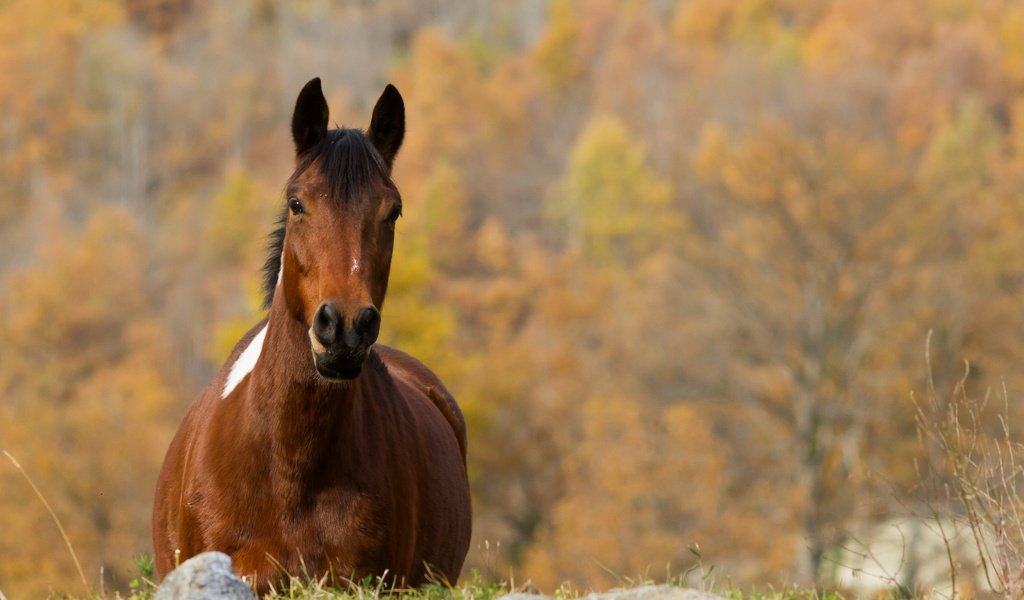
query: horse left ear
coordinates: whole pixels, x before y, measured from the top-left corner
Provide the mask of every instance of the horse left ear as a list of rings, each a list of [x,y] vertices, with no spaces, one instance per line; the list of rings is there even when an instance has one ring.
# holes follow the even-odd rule
[[[393,85],[388,84],[375,105],[367,135],[370,140],[383,157],[389,169],[404,139],[405,129],[405,110],[403,98]]]

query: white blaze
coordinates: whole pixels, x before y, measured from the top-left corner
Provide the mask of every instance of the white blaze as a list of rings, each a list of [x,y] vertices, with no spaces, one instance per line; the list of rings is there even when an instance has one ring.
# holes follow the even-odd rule
[[[237,386],[254,368],[262,350],[269,321],[254,337],[232,366],[229,372],[222,395],[222,399],[228,397]]]

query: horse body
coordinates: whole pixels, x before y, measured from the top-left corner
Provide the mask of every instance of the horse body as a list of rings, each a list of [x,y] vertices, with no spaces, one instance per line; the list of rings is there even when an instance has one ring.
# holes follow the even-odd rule
[[[208,549],[229,553],[239,574],[252,577],[259,591],[290,575],[330,576],[337,582],[384,574],[400,585],[420,585],[432,573],[456,582],[470,541],[470,504],[465,462],[465,423],[456,403],[437,377],[419,361],[397,350],[376,343],[375,311],[381,304],[391,258],[386,230],[366,235],[373,215],[354,228],[365,237],[358,252],[338,253],[331,262],[312,257],[287,236],[312,235],[314,219],[326,218],[329,204],[293,213],[280,240],[279,266],[267,319],[242,338],[217,376],[193,402],[169,448],[159,479],[152,521],[157,572],[164,576],[179,561]],[[302,188],[291,200],[319,195],[316,182],[304,181],[301,166],[292,183]],[[337,224],[353,222],[356,208],[348,206],[349,213],[326,220],[344,240]],[[311,282],[311,260],[317,260],[320,274]],[[296,135],[300,159],[305,155]],[[371,215],[379,210],[365,202]],[[363,195],[383,195],[379,189]]]

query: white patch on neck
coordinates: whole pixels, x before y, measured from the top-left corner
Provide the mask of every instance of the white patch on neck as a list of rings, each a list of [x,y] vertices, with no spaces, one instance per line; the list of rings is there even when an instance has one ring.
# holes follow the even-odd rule
[[[222,394],[222,398],[228,397],[242,380],[253,370],[261,353],[264,342],[269,321],[253,338],[232,366],[229,372]]]
[[[354,274],[358,272],[360,269],[360,263],[358,259],[356,258],[352,258],[351,263],[350,273]]]
[[[283,280],[284,262],[284,257],[282,252],[279,271],[276,286],[279,288]]]

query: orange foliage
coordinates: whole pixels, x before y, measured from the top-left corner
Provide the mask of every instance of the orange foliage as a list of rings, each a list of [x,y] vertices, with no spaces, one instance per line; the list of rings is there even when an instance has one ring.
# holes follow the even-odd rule
[[[911,390],[921,384],[925,332],[934,330],[932,354],[939,386],[957,377],[964,356],[977,366],[979,387],[1005,380],[1012,399],[1019,390],[1024,203],[1024,13],[1016,2],[937,1],[695,0],[677,5],[637,0],[476,3],[337,3],[239,2],[229,6],[179,1],[162,17],[151,2],[0,1],[0,446],[17,455],[61,515],[97,588],[102,564],[108,590],[129,580],[131,555],[148,549],[147,521],[154,470],[187,399],[205,382],[240,332],[259,316],[260,264],[293,159],[287,124],[297,86],[317,74],[346,108],[333,118],[345,124],[392,79],[407,99],[409,132],[394,173],[405,202],[381,338],[421,357],[443,376],[468,415],[476,539],[468,567],[553,588],[565,580],[590,588],[613,585],[609,570],[629,577],[682,571],[693,559],[686,546],[697,543],[720,576],[741,585],[827,580],[826,555],[851,530],[930,498],[918,483]],[[48,518],[15,472],[0,463],[0,586],[13,597],[78,586]]]

